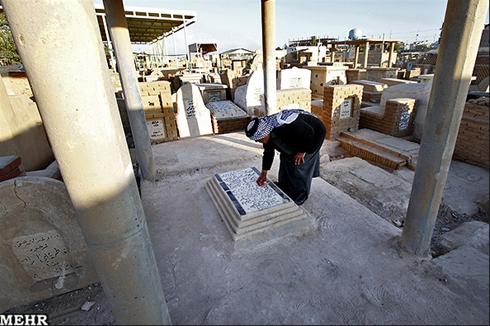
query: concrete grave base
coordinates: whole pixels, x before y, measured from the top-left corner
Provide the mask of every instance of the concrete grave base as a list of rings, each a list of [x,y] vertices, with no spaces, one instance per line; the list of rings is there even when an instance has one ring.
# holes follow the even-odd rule
[[[304,209],[298,206],[274,184],[270,182],[263,187],[259,187],[254,183],[260,173],[254,168],[247,169],[217,174],[208,182],[206,188],[234,241],[248,239],[250,243],[272,240],[291,234],[302,235],[314,229],[314,221]]]

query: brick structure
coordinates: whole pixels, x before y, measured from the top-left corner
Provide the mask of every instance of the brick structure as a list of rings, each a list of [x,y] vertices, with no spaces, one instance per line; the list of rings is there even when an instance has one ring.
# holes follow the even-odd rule
[[[315,106],[314,112],[322,121],[324,123],[327,130],[326,137],[328,139],[334,139],[343,131],[354,131],[358,130],[360,114],[360,106],[362,95],[362,91],[363,87],[359,85],[336,85],[334,86],[328,86],[324,88],[324,93],[323,108],[320,112]]]
[[[355,80],[351,83],[361,85],[363,86],[363,95],[362,102],[373,103],[379,103],[381,100],[383,90],[387,88],[387,85],[383,83],[367,80]]]
[[[365,80],[367,77],[367,73],[366,69],[347,69],[346,72],[347,83],[350,84],[352,81],[357,80]]]
[[[413,133],[413,129],[415,116],[415,99],[400,98],[398,99],[391,99],[387,101],[385,107],[379,106],[373,106],[362,108],[360,111],[360,128],[366,128],[384,133],[385,134],[397,137],[403,137],[411,135]]]
[[[210,110],[211,114],[213,133],[216,134],[221,134],[239,131],[243,131],[250,120],[250,118],[246,112],[242,109],[230,101],[217,101],[206,104],[206,107]]]
[[[489,112],[489,99],[482,96],[481,98],[470,100],[466,103],[463,114],[455,147],[454,158],[489,169],[490,168],[489,149],[490,144],[489,139],[489,121],[490,117]]]
[[[311,77],[310,88],[312,92],[312,97],[316,99],[322,99],[323,87],[330,85],[342,85],[347,84],[346,71],[347,67],[341,64],[334,64],[329,66],[306,66],[303,68],[311,70]]]
[[[311,112],[311,89],[305,89],[299,88],[297,89],[291,89],[277,90],[277,107],[281,110],[292,108],[300,108],[306,111]],[[262,108],[254,108],[254,116],[264,116],[265,114],[263,106]],[[260,96],[261,103],[264,103],[264,95]]]
[[[153,144],[159,143],[165,141],[178,139],[178,135],[176,121],[175,113],[172,100],[170,83],[166,81],[159,81],[155,82],[151,82],[139,83],[140,91],[141,96],[151,142]]]

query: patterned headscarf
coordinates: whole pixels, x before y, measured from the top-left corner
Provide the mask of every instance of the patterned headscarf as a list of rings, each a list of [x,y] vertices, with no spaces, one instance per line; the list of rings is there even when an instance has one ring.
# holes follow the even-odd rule
[[[289,124],[295,121],[299,114],[310,114],[310,113],[301,109],[287,109],[272,115],[259,118],[255,118],[250,121],[246,128],[246,136],[252,140],[259,140],[271,133],[273,129],[281,126],[285,124]]]

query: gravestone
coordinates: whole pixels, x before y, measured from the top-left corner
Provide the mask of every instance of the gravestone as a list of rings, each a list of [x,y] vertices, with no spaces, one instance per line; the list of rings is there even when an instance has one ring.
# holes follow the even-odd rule
[[[279,72],[278,83],[278,89],[282,90],[289,89],[296,89],[300,88],[305,89],[310,89],[311,71],[307,69],[302,69],[294,67],[290,69],[284,69]]]
[[[218,120],[223,120],[237,118],[243,118],[248,117],[247,113],[242,109],[232,102],[230,101],[216,101],[214,102],[209,102],[206,106],[214,117]]]
[[[264,235],[269,240],[292,233],[311,231],[314,227],[314,219],[302,208],[298,206],[272,182],[268,181],[265,186],[260,187],[255,183],[260,173],[254,167],[241,170],[233,171],[217,174],[208,182],[207,189],[223,221],[234,240],[248,239],[259,234]]]
[[[48,298],[52,296],[72,291],[86,286],[98,280],[88,254],[87,246],[76,218],[76,214],[64,184],[58,180],[42,177],[20,177],[0,183],[0,269],[0,311],[6,310],[14,306]]]
[[[181,138],[188,137],[192,137],[204,135],[208,135],[213,133],[210,112],[205,105],[198,87],[192,84],[184,84],[177,92],[176,98],[177,104],[177,112],[176,116],[177,126]]]
[[[263,69],[258,70],[253,72],[250,77],[246,85],[240,86],[236,88],[234,95],[234,101],[237,105],[243,109],[250,115],[254,115],[255,110],[264,111],[264,103],[262,97],[264,93],[264,86]]]

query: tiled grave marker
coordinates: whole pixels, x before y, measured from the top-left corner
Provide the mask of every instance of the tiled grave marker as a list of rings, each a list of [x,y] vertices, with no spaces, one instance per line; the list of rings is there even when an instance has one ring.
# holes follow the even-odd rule
[[[297,222],[299,228],[304,227],[305,223],[311,227],[314,223],[311,217],[307,214],[305,210],[298,206],[272,182],[267,182],[265,186],[260,187],[255,183],[260,173],[256,168],[249,168],[241,170],[233,171],[217,174],[208,182],[207,189],[223,221],[227,227],[233,239],[238,240],[261,232],[265,232],[280,228],[287,225],[291,227]]]

